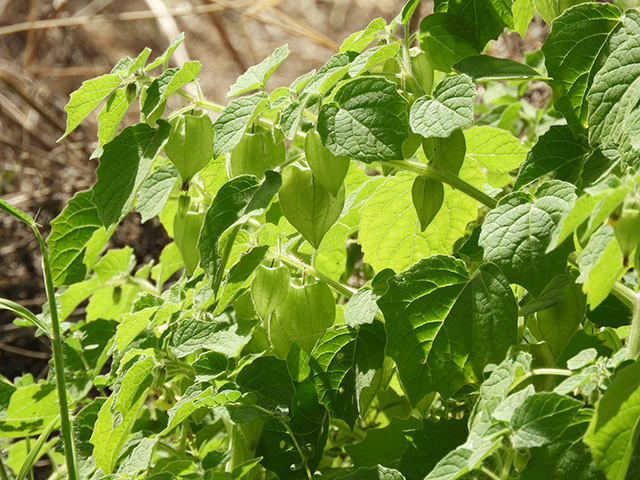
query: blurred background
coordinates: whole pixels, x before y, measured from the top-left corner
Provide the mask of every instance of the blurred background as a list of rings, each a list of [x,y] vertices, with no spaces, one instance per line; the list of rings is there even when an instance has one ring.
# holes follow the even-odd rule
[[[37,218],[46,239],[50,221],[58,215],[73,194],[93,185],[98,162],[89,158],[96,145],[96,111],[69,136],[57,144],[66,126],[65,106],[71,93],[85,80],[107,73],[124,56],[134,57],[147,45],[153,50],[151,58],[162,53],[180,32],[185,32],[186,39],[171,59],[176,66],[190,59],[202,62],[199,78],[205,97],[226,105],[226,92],[239,75],[283,44],[288,43],[291,54],[270,79],[267,89],[288,84],[298,76],[324,64],[348,35],[363,28],[376,16],[391,20],[402,8],[404,0],[29,0],[0,0],[0,197]],[[0,296],[16,301],[37,313],[45,300],[38,247],[30,229],[8,215],[0,213]],[[14,326],[12,314],[0,310],[0,374],[11,379],[28,371],[39,379],[47,375],[50,348],[29,329]],[[141,225],[137,214],[131,214],[119,228],[111,241],[112,246],[132,245],[139,262],[147,262],[158,256],[163,246],[170,241],[163,228],[153,220]],[[491,46],[491,54],[521,59],[525,51],[540,48],[549,28],[536,16],[524,40],[517,34],[505,35]],[[542,84],[530,97],[531,101],[543,104],[549,100],[548,88]],[[424,0],[415,16],[417,21],[432,10],[432,0]],[[122,123],[130,126],[138,121],[135,108]]]

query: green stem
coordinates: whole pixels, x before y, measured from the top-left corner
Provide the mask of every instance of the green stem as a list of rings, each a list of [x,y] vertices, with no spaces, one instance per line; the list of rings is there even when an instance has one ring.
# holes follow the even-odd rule
[[[8,475],[5,469],[1,454],[0,455],[0,480],[9,480]]]
[[[277,253],[271,253],[269,257],[279,260],[283,263],[291,267],[301,271],[304,271],[322,281],[337,292],[348,298],[351,298],[355,292],[347,286],[341,284],[330,277],[299,260],[290,256]]]
[[[483,466],[482,466],[480,469],[482,472],[493,480],[503,480],[485,467]]]
[[[307,459],[305,453],[300,446],[295,436],[289,426],[287,422],[281,420],[281,426],[282,424],[291,438],[301,459],[304,464],[305,471],[309,480],[312,480],[312,475],[308,465]]]
[[[634,294],[634,302],[632,310],[632,316],[631,327],[628,339],[628,358],[635,361],[640,355],[640,292]]]
[[[52,330],[52,345],[55,374],[61,420],[62,433],[69,480],[79,480],[78,470],[72,433],[72,429],[66,391],[64,361],[57,307],[48,251],[45,243],[39,231],[38,227],[35,223],[31,226],[37,238],[42,254],[43,270],[45,282],[45,289],[49,306]]]
[[[497,205],[497,201],[450,172],[430,165],[419,164],[405,160],[393,160],[384,163],[399,169],[410,171],[447,184],[453,188],[457,189],[469,196],[477,200],[489,208],[494,209]]]
[[[242,225],[236,225],[229,234],[222,257],[221,258],[221,262],[215,277],[213,287],[214,294],[217,298],[218,291],[221,284],[224,273],[225,268],[232,250],[236,237]]]

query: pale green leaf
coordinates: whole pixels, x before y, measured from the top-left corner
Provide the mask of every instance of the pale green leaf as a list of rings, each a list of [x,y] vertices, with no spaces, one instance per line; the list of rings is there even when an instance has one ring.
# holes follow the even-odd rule
[[[129,437],[130,432],[141,408],[147,400],[147,393],[153,381],[152,371],[155,364],[153,357],[142,355],[129,366],[126,372],[122,377],[119,390],[113,393],[102,406],[98,415],[90,441],[93,445],[93,454],[96,460],[96,466],[100,468],[106,473],[113,472],[122,449]]]
[[[214,158],[231,151],[240,141],[247,127],[260,112],[266,108],[268,100],[267,94],[263,92],[258,92],[252,95],[232,100],[212,125],[215,133],[214,144]]]
[[[521,145],[520,141],[509,132],[501,129],[487,126],[475,126],[463,132],[466,142],[466,155],[474,159],[483,167],[493,172],[500,173],[505,173],[517,168],[525,159],[527,153],[527,149]]]
[[[384,30],[386,23],[382,18],[376,18],[363,30],[354,33],[345,39],[340,47],[339,51],[342,52],[351,51],[360,52],[369,45],[372,41],[376,39],[379,33]]]
[[[318,121],[318,130],[325,146],[335,155],[343,155],[368,163],[375,161],[403,159],[402,144],[409,135],[406,114],[407,101],[398,93],[396,84],[380,77],[359,77],[342,84],[335,93],[333,102],[323,104]]]
[[[163,106],[169,96],[185,85],[195,80],[200,70],[201,64],[196,61],[189,61],[179,68],[168,69],[155,79],[147,89],[145,98],[141,108],[141,116],[148,123],[153,124],[162,112]]]
[[[577,281],[583,284],[583,289],[587,295],[587,299],[591,310],[595,309],[609,294],[615,282],[620,279],[627,269],[623,264],[623,256],[612,226],[604,224],[592,234],[587,245],[578,257],[577,262],[580,269],[580,275]]]
[[[484,260],[496,263],[506,275],[510,282],[520,284],[537,297],[552,278],[566,273],[566,260],[572,245],[564,245],[547,254],[553,231],[570,211],[576,199],[573,185],[558,181],[551,181],[540,186],[535,193],[535,198],[522,192],[515,192],[503,198],[497,207],[488,213],[483,224],[478,244],[484,248]]]
[[[541,392],[529,396],[514,412],[509,423],[514,432],[510,439],[517,448],[526,448],[539,447],[552,442],[559,437],[572,422],[584,403],[573,398],[550,392]]]
[[[263,89],[270,76],[273,72],[287,57],[289,53],[288,45],[286,44],[278,48],[260,63],[251,67],[237,79],[235,83],[230,88],[227,97],[232,97],[257,89]]]
[[[170,131],[170,125],[162,120],[156,130],[143,123],[125,128],[117,137],[105,146],[97,172],[98,179],[92,189],[91,202],[95,205],[104,226],[108,228],[118,222],[129,210],[133,205],[137,191],[151,169],[156,157],[162,149],[168,138]]]
[[[79,89],[71,93],[69,101],[65,107],[67,114],[67,123],[65,133],[60,139],[64,138],[72,131],[108,96],[121,84],[121,77],[117,74],[106,74],[96,78],[83,82]]]
[[[465,234],[467,223],[477,218],[478,201],[444,184],[444,203],[425,231],[421,232],[419,222],[413,206],[411,190],[415,176],[408,173],[401,173],[384,180],[362,208],[359,236],[359,240],[364,252],[364,261],[371,264],[377,272],[388,267],[400,272],[420,259],[436,253],[450,253],[455,242]],[[461,168],[460,177],[467,182],[481,189],[485,178],[477,163],[468,160]]]
[[[358,56],[351,64],[348,71],[350,77],[354,78],[369,70],[370,68],[391,58],[393,58],[397,55],[400,48],[399,44],[394,42],[389,44],[373,47]]]
[[[197,404],[200,399],[213,397],[215,390],[211,385],[204,383],[195,383],[190,386],[176,404],[171,407],[167,412],[168,416],[167,426],[161,433],[161,435],[166,435],[174,428],[180,424],[201,406]]]
[[[140,214],[142,224],[159,214],[164,208],[167,202],[178,177],[178,170],[171,164],[167,164],[159,167],[152,171],[140,186],[139,195],[136,206],[136,211]]]
[[[91,201],[92,192],[87,190],[76,193],[69,201],[62,213],[51,222],[52,229],[47,241],[50,250],[52,274],[55,286],[68,285],[84,280],[87,270],[84,260],[87,244],[95,233],[102,225],[97,209]]]
[[[474,84],[468,76],[464,74],[445,78],[434,88],[433,97],[425,96],[418,99],[411,107],[409,119],[412,131],[421,135],[426,138],[433,137],[447,137],[456,129],[465,126],[473,121],[474,104],[477,94]]]
[[[351,60],[356,54],[350,52],[348,53],[340,53],[333,55],[329,61],[319,70],[305,88],[304,92],[311,94],[315,94],[324,95],[330,91],[336,84],[346,76],[348,71]]]
[[[625,480],[632,454],[636,447],[639,432],[638,428],[640,424],[640,362],[636,362],[617,373],[614,380],[596,406],[596,412],[592,419],[584,439],[585,443],[589,446],[597,467],[605,472],[608,480]]]
[[[553,79],[550,84],[554,90],[554,104],[556,109],[564,114],[570,126],[575,129],[583,129],[586,125],[588,107],[586,98],[595,76],[602,64],[611,33],[620,22],[620,12],[617,7],[607,4],[588,3],[567,10],[553,22],[552,29],[542,48],[548,73]]]
[[[0,435],[4,438],[17,438],[37,435],[45,429],[49,423],[59,416],[57,396],[55,386],[50,384],[33,384],[31,385],[17,388],[12,393],[5,414],[0,420]]]
[[[98,115],[98,138],[99,142],[97,151],[91,156],[100,156],[105,144],[112,140],[123,117],[134,99],[127,94],[127,88],[122,88],[115,91],[108,99]]]
[[[514,23],[514,30],[521,35],[522,38],[525,38],[526,33],[535,13],[535,8],[533,0],[514,0],[512,8]]]
[[[163,54],[158,57],[150,64],[145,68],[145,71],[149,71],[161,65],[167,65],[171,56],[175,50],[182,42],[185,38],[184,33],[179,33],[171,44]]]

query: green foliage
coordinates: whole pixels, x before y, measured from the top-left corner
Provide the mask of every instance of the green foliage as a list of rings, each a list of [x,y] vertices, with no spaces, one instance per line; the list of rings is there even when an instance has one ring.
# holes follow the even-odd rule
[[[188,94],[182,87],[198,82],[199,62],[168,69],[168,59],[183,37],[149,65],[150,50],[119,62],[110,73],[86,82],[70,97],[66,135],[104,101],[99,114],[97,183],[89,190],[77,193],[52,225],[44,269],[51,289],[49,305],[39,317],[1,298],[0,305],[42,329],[60,349],[55,373],[37,383],[29,375],[10,381],[0,378],[0,434],[10,453],[6,464],[22,477],[41,454],[57,455],[48,433],[60,423],[67,436],[72,408],[76,442],[65,441],[70,478],[113,479],[313,479],[315,474],[334,479],[621,479],[637,477],[640,337],[639,250],[640,12],[606,4],[548,0],[439,0],[416,32],[409,31],[419,0],[409,0],[393,22],[377,19],[349,37],[325,65],[270,93],[265,84],[290,53],[285,45],[236,80],[227,107]],[[137,265],[131,248],[104,249],[116,226],[133,210],[145,221],[157,217],[173,239],[156,264]],[[505,28],[524,35],[535,9],[552,25],[544,46],[521,63],[488,55],[488,46]],[[536,108],[526,102],[527,90],[533,82],[547,82],[553,88],[553,105]],[[128,106],[140,98],[141,121],[116,133]],[[87,300],[86,318],[76,324],[57,323]],[[2,201],[0,209],[38,229],[33,219]],[[174,112],[165,111],[172,94],[189,104]],[[58,379],[67,380],[67,402],[61,393]],[[28,438],[40,436],[32,449]]]

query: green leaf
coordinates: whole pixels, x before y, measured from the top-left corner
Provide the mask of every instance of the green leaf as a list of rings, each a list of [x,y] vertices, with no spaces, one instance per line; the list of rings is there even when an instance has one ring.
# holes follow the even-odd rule
[[[316,386],[321,403],[327,407],[334,417],[342,419],[352,428],[358,416],[360,408],[360,394],[370,385],[376,370],[383,368],[385,336],[383,325],[379,322],[374,322],[356,329],[346,325],[336,325],[327,330],[317,342],[310,359],[311,377]]]
[[[585,443],[590,447],[597,468],[604,471],[608,479],[615,480],[625,480],[632,454],[636,446],[639,432],[638,428],[640,416],[640,362],[636,362],[618,372],[614,380],[596,406],[596,412],[592,419],[584,439]]]
[[[522,38],[525,38],[526,33],[535,13],[534,0],[514,0],[512,9],[514,20],[514,30],[521,35]]]
[[[576,281],[583,284],[583,289],[587,296],[587,300],[591,309],[596,308],[609,294],[615,282],[620,279],[627,269],[622,263],[623,255],[613,229],[609,224],[603,224],[591,237],[587,245],[578,257],[577,262],[580,269],[580,275]]]
[[[306,161],[316,177],[322,185],[328,191],[336,198],[347,174],[350,164],[349,158],[344,156],[337,156],[332,154],[327,148],[323,146],[320,135],[314,130],[306,133],[304,149]]]
[[[496,263],[505,274],[511,283],[516,283],[524,287],[537,297],[552,278],[566,273],[566,260],[572,245],[566,243],[547,254],[547,250],[554,229],[568,213],[575,202],[574,186],[560,181],[551,181],[543,184],[535,191],[535,198],[522,192],[515,192],[503,198],[497,207],[488,213],[482,226],[479,243],[484,249],[484,260]]]
[[[258,358],[244,365],[239,372],[236,379],[238,386],[242,393],[252,392],[257,398],[257,405],[269,411],[291,412],[292,404],[292,398],[295,392],[295,387],[286,367],[286,362],[282,361],[271,356]],[[250,405],[227,406],[227,408],[233,421],[243,423],[257,416],[266,420],[273,417],[257,410]]]
[[[450,72],[453,64],[466,57],[479,54],[482,48],[477,45],[473,30],[461,16],[443,12],[438,12],[427,16],[420,22],[420,30],[423,34],[420,38],[421,49],[428,53],[435,69],[445,72]]]
[[[376,18],[363,30],[354,33],[345,39],[340,47],[339,52],[344,52],[349,51],[360,52],[366,48],[371,42],[377,38],[379,33],[386,27],[386,22],[381,18]]]
[[[173,53],[177,47],[181,44],[184,39],[184,34],[183,32],[177,35],[177,36],[171,44],[163,54],[155,59],[154,61],[145,68],[145,71],[149,71],[161,65],[167,65],[170,58]]]
[[[361,468],[354,472],[337,478],[340,480],[405,480],[405,477],[401,473],[396,470],[387,468],[382,466],[377,466],[369,469]]]
[[[544,76],[529,66],[508,58],[500,58],[482,54],[484,55],[475,55],[464,58],[453,65],[453,69],[472,78],[474,82],[487,81],[514,81],[537,80],[547,80],[548,78]]]
[[[127,88],[117,89],[108,99],[98,115],[98,138],[99,142],[97,151],[92,156],[100,156],[105,144],[111,141],[120,123],[134,99],[132,96],[128,95]]]
[[[167,202],[178,177],[178,171],[172,164],[161,166],[153,170],[143,182],[140,187],[138,200],[136,206],[136,211],[140,214],[142,223],[146,222],[160,213],[164,208]]]
[[[171,128],[171,133],[164,148],[167,156],[177,169],[183,182],[187,182],[197,173],[201,170],[212,160],[214,133],[210,116],[202,111],[192,111],[178,116],[170,120]]]
[[[315,177],[311,170],[291,165],[283,173],[283,181],[278,196],[282,211],[287,219],[315,248],[319,247],[324,236],[339,217],[344,205],[344,185],[341,185],[337,195],[333,196]]]
[[[255,320],[238,319],[234,322],[227,321],[222,314],[215,322],[207,321],[190,318],[183,319],[173,333],[169,346],[174,355],[180,358],[203,348],[224,354],[230,357],[235,357],[243,346],[248,343],[257,324]]]
[[[473,276],[469,276],[462,262],[452,257],[437,255],[423,260],[388,281],[388,290],[377,302],[385,318],[388,339],[386,353],[395,360],[400,376],[412,405],[416,405],[428,392],[437,391],[446,398],[468,382],[482,377],[486,364],[500,362],[511,345],[517,343],[517,304],[508,282],[494,265],[486,264]]]
[[[435,468],[426,476],[424,480],[454,480],[462,477],[467,473],[478,468],[486,458],[499,448],[502,442],[501,436],[494,439],[491,431],[484,435],[479,435],[472,431],[465,443],[457,448],[439,461]]]
[[[527,149],[521,145],[520,141],[509,132],[502,129],[486,126],[475,126],[463,132],[466,142],[466,155],[471,158],[475,159],[480,165],[490,171],[498,173],[504,173],[509,172],[519,167],[524,160],[527,154]]]
[[[449,136],[442,138],[438,137],[422,138],[422,148],[425,156],[434,166],[443,168],[457,176],[464,162],[467,147],[465,136],[461,129],[455,129]]]
[[[286,359],[292,342],[296,344],[309,355],[319,337],[334,323],[336,315],[336,308],[334,296],[328,286],[321,282],[312,282],[301,287],[293,286],[288,289],[288,294],[282,303],[277,308],[275,317],[271,317],[269,324],[269,335],[274,352],[279,358]]]
[[[281,185],[281,176],[274,172],[267,172],[265,180],[260,184],[254,176],[242,176],[231,180],[221,187],[208,210],[202,227],[198,244],[198,249],[200,253],[200,264],[209,278],[214,279],[222,266],[219,251],[219,242],[224,232],[235,225],[242,224],[253,215],[258,215],[264,211]]]
[[[589,321],[590,321],[596,325],[601,326],[616,328],[631,324],[631,313],[625,304],[611,292],[595,309],[587,311],[586,315]]]
[[[398,53],[401,46],[397,43],[392,43],[373,47],[358,56],[351,64],[348,70],[348,74],[352,79],[362,74],[367,71],[372,67],[389,59],[394,58]]]
[[[260,63],[251,67],[237,79],[235,83],[230,88],[227,97],[231,97],[239,95],[255,89],[263,89],[270,76],[277,67],[286,59],[289,54],[288,44],[277,48],[276,50]]]
[[[603,64],[611,34],[620,22],[620,10],[612,5],[606,4],[586,3],[567,10],[553,22],[552,29],[542,48],[545,58],[545,63],[550,77],[552,77],[551,85],[554,91],[554,107],[563,114],[573,130],[581,130],[587,126],[587,116],[588,108],[586,97],[591,87],[596,73]]]
[[[130,454],[121,463],[118,469],[118,474],[134,474],[141,470],[146,469],[150,465],[154,449],[158,440],[157,438],[143,438],[135,447]]]
[[[373,322],[379,309],[376,301],[386,292],[387,286],[387,280],[395,274],[392,269],[385,269],[377,274],[371,282],[371,288],[363,287],[354,294],[345,307],[344,314],[345,320],[347,324],[355,328],[362,324],[369,324]]]
[[[409,25],[412,16],[419,4],[421,0],[408,0],[405,4],[398,18],[400,22],[404,25]]]
[[[403,453],[408,448],[408,442],[403,432],[405,429],[414,428],[421,423],[416,419],[412,417],[406,420],[401,420],[397,418],[393,418],[388,426],[381,428],[368,428],[365,439],[353,445],[347,445],[345,449],[353,461],[355,469],[362,468],[373,468],[378,465],[391,468],[397,468]]]
[[[573,480],[577,479],[588,480],[606,480],[603,472],[596,470],[589,448],[582,442],[572,443],[564,441],[559,441],[540,448],[530,449],[531,457],[520,478],[522,480],[547,480],[551,477],[555,480]]]
[[[289,291],[290,281],[290,273],[287,267],[282,266],[271,268],[262,265],[256,269],[251,286],[251,294],[254,305],[258,314],[266,322],[276,309],[287,297]]]
[[[254,272],[261,264],[270,246],[257,246],[252,248],[241,256],[237,263],[231,267],[227,276],[224,281],[217,306],[213,313],[216,314],[224,310],[229,304],[249,282]]]
[[[360,77],[348,81],[340,86],[335,92],[334,101],[323,105],[318,120],[318,130],[325,146],[335,155],[343,155],[368,163],[376,161],[403,159],[402,144],[409,136],[406,115],[407,101],[398,93],[396,84],[380,77]]]
[[[640,86],[640,55],[636,49],[637,38],[640,34],[640,11],[630,9],[626,11],[620,28],[614,30],[610,39],[611,51],[603,66],[594,77],[593,84],[587,95],[589,106],[588,122],[589,126],[589,136],[591,143],[598,145],[622,144],[627,135],[634,150],[640,149],[640,125],[638,121],[640,110],[637,100]],[[640,163],[634,158],[632,167],[637,168]]]
[[[252,95],[232,100],[212,125],[215,133],[214,148],[214,158],[231,151],[239,143],[243,136],[247,127],[268,104],[268,95],[263,92],[258,92]]]
[[[119,390],[111,395],[102,406],[98,415],[90,441],[94,445],[93,454],[96,460],[96,466],[102,469],[104,473],[111,473],[115,467],[121,451],[129,437],[130,431],[137,417],[139,411],[147,400],[147,393],[153,381],[152,371],[155,365],[154,358],[142,355],[130,365],[122,377]]]
[[[201,406],[199,400],[212,397],[214,393],[213,387],[205,383],[195,383],[189,386],[177,403],[170,408],[167,412],[168,416],[168,420],[166,428],[159,435],[166,435],[174,428],[180,424]]]
[[[573,398],[549,392],[531,394],[514,412],[509,423],[514,432],[511,437],[513,444],[518,448],[526,448],[539,447],[550,443],[557,439],[571,423],[583,404],[582,402]]]
[[[478,201],[444,184],[444,202],[438,213],[424,232],[420,232],[420,225],[413,206],[412,196],[413,174],[403,172],[384,180],[362,208],[359,236],[359,240],[364,252],[364,261],[372,265],[377,272],[387,267],[399,271],[408,267],[420,259],[438,253],[450,254],[455,242],[465,234],[467,224],[477,218]],[[484,176],[477,163],[468,160],[461,168],[459,177],[478,188],[482,188]]]
[[[91,202],[95,205],[103,225],[108,228],[118,222],[129,210],[133,205],[137,191],[150,171],[156,157],[165,145],[170,132],[170,125],[162,120],[156,130],[143,123],[125,128],[117,137],[105,146],[97,172],[98,179],[91,190],[92,194]]]
[[[441,418],[437,423],[425,418],[422,428],[404,431],[408,441],[408,446],[402,456],[397,468],[408,478],[424,478],[436,465],[446,455],[464,443],[468,435],[468,431],[465,419]]]
[[[47,241],[50,251],[51,268],[54,284],[58,286],[63,285],[68,285],[82,281],[86,277],[87,269],[84,260],[87,245],[95,233],[102,225],[97,209],[91,201],[92,192],[87,190],[75,194],[69,201],[62,213],[51,222],[52,229]]]
[[[120,75],[111,73],[83,82],[79,89],[70,94],[70,99],[65,108],[67,115],[67,121],[65,133],[59,140],[63,139],[72,131],[108,96],[121,84],[121,79]]]
[[[50,384],[34,384],[17,388],[12,392],[5,414],[0,420],[0,434],[4,438],[18,438],[37,435],[43,431],[49,423],[59,416],[57,396],[55,386]]]
[[[319,70],[305,88],[304,92],[311,94],[318,94],[323,96],[327,93],[341,80],[346,76],[349,69],[350,61],[356,56],[352,51],[345,53],[340,53],[333,55],[329,61]]]
[[[247,174],[262,178],[266,170],[271,170],[283,163],[286,157],[286,150],[284,142],[277,142],[270,132],[261,132],[259,133],[245,133],[238,144],[234,148],[231,152],[229,159],[229,168],[231,176],[234,177]]]
[[[458,75],[445,78],[435,88],[433,94],[434,98],[427,96],[421,97],[411,106],[409,120],[412,131],[421,135],[426,138],[435,137],[447,137],[456,129],[465,126],[473,121],[474,102],[477,95],[474,84],[467,75]]]
[[[572,234],[588,219],[586,231],[581,232],[581,241],[586,241],[590,236],[624,200],[628,193],[630,186],[622,184],[616,177],[611,177],[596,187],[590,188],[578,199],[570,212],[556,229],[553,234],[549,249],[554,248]]]
[[[538,178],[572,164],[580,166],[585,156],[590,150],[584,141],[576,138],[569,127],[565,126],[552,126],[538,141],[529,152],[518,174],[514,189],[519,189]]]
[[[474,34],[477,45],[482,48],[486,45],[489,40],[495,40],[503,31],[505,27],[513,29],[512,2],[509,0],[448,0],[447,5],[447,12],[462,16],[468,25],[470,25]]]
[[[145,97],[141,107],[141,116],[145,121],[151,125],[155,124],[155,120],[161,115],[165,103],[169,96],[185,85],[195,80],[200,70],[201,64],[196,61],[186,61],[182,67],[169,69],[164,72],[153,81],[146,91]]]
[[[307,465],[312,473],[316,470],[323,458],[322,453],[326,443],[328,431],[329,416],[325,407],[318,402],[317,394],[312,383],[308,381],[296,384],[291,402],[290,419],[287,424],[290,430],[307,456]],[[269,470],[276,473],[281,480],[308,479],[304,468],[294,469],[290,466],[302,466],[300,455],[294,444],[290,435],[277,419],[270,419],[265,425],[255,454],[263,457],[262,465]]]
[[[444,188],[442,182],[423,176],[417,176],[414,181],[412,188],[412,196],[413,204],[417,214],[420,225],[421,232],[423,232],[435,217],[443,205],[444,197]]]

